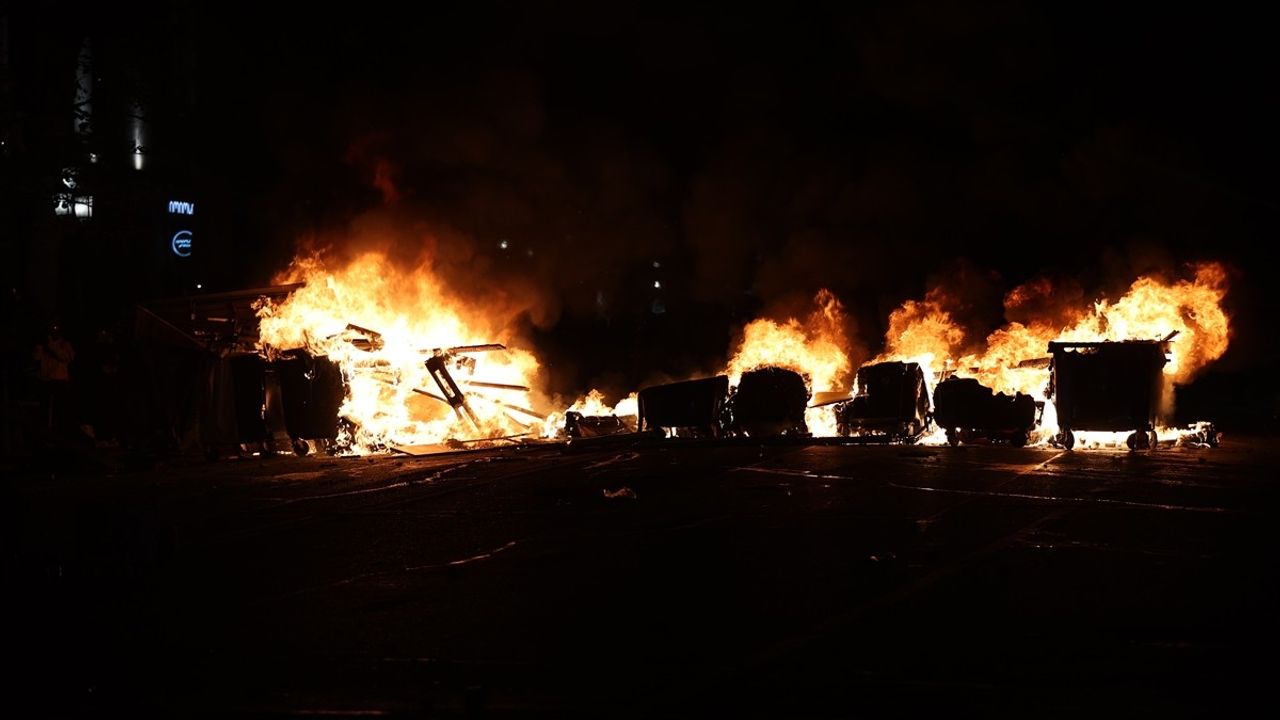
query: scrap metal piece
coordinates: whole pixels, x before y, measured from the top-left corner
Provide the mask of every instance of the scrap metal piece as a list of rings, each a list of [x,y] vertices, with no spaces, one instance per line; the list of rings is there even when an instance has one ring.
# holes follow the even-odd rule
[[[851,400],[852,398],[852,393],[847,391],[821,391],[813,393],[809,406],[811,408],[821,407]]]
[[[418,388],[411,388],[412,392],[434,399],[446,404],[451,404],[446,398],[426,390]]]
[[[486,344],[480,344],[456,346],[447,348],[443,348],[423,349],[418,351],[423,354],[446,354],[450,355],[457,354],[474,353],[498,351],[507,349],[505,345],[496,343],[490,343]]]
[[[592,438],[635,433],[635,418],[625,418],[614,415],[600,416],[588,416],[576,411],[568,411],[565,417],[565,434],[571,438]]]
[[[546,420],[545,414],[538,413],[527,408],[494,398],[483,394],[473,393],[472,395],[499,406],[538,420]],[[514,418],[517,422],[521,422],[518,419]]]
[[[471,380],[465,380],[466,384],[473,387],[508,390],[528,392],[532,389],[527,386],[501,383],[488,382]]]
[[[445,400],[459,416],[469,420],[478,432],[480,429],[478,419],[470,407],[462,391],[449,373],[445,356],[437,354],[426,360],[425,365],[442,392]]]

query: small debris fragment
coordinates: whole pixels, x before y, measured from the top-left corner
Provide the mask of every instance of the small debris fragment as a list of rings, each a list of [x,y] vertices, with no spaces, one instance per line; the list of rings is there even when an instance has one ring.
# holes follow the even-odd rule
[[[625,486],[615,491],[611,491],[608,489],[602,489],[603,496],[607,499],[616,499],[620,498],[631,499],[637,499],[637,495],[634,490]]]

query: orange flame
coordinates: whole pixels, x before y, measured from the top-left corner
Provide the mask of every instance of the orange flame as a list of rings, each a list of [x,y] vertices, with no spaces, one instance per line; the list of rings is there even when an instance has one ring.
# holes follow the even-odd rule
[[[965,333],[945,309],[945,299],[932,292],[924,301],[908,301],[891,315],[885,354],[878,359],[914,360],[928,366],[933,378],[952,372],[973,377],[1000,393],[1022,392],[1044,401],[1048,383],[1047,346],[1050,341],[1115,341],[1135,339],[1162,339],[1176,332],[1169,363],[1164,367],[1167,394],[1173,385],[1187,382],[1226,351],[1230,336],[1229,317],[1221,306],[1227,290],[1226,268],[1216,262],[1194,266],[1193,278],[1169,282],[1150,276],[1137,279],[1118,301],[1097,300],[1091,308],[1066,309],[1047,319],[1010,323],[989,334],[981,350],[960,355]],[[1014,289],[1004,298],[1007,311],[1035,298],[1051,296],[1053,285],[1042,279]],[[1042,433],[1056,432],[1056,423],[1050,406],[1043,423]]]
[[[587,395],[580,398],[564,411],[550,413],[542,425],[542,438],[555,438],[561,436],[564,429],[567,412],[577,412],[587,416],[607,416],[611,415],[622,417],[638,415],[638,393],[632,393],[611,407],[607,403],[603,393],[593,388]]]
[[[442,394],[423,363],[437,350],[466,345],[511,341],[513,333],[498,318],[453,299],[427,264],[405,271],[377,252],[369,252],[334,270],[316,256],[298,259],[275,281],[307,283],[280,303],[266,303],[259,308],[261,343],[266,354],[298,348],[329,357],[340,366],[348,391],[338,414],[354,423],[354,436],[339,439],[357,453],[368,453],[396,445],[436,444],[446,440],[496,437],[526,433],[541,417],[531,415],[529,391],[471,385],[472,381],[528,387],[539,365],[531,353],[518,349],[454,357],[450,372],[467,395],[476,423],[458,416],[446,402],[430,396]],[[377,343],[354,343],[349,323],[381,333]]]
[[[823,288],[814,298],[815,310],[802,322],[794,317],[781,323],[762,318],[753,321],[744,328],[742,342],[725,369],[732,385],[737,385],[744,372],[768,366],[780,367],[796,371],[804,377],[810,393],[847,388],[852,367],[844,348],[848,345],[844,330],[846,322],[843,304],[829,291]],[[810,432],[816,435],[834,435],[835,419],[829,408],[812,408],[805,414]]]

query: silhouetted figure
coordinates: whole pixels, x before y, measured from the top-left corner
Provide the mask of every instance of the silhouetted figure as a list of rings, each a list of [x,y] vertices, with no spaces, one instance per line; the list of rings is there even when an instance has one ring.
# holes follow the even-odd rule
[[[44,387],[44,396],[47,401],[47,429],[51,435],[69,436],[73,423],[70,411],[70,365],[75,356],[74,347],[61,333],[61,329],[56,323],[51,326],[45,339],[35,347],[33,354],[36,365],[37,378]]]

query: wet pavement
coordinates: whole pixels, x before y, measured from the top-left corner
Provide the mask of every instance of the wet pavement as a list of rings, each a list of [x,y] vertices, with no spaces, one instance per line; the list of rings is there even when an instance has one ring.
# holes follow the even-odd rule
[[[1269,700],[1277,626],[1277,449],[1269,439],[1229,440],[1220,449],[1166,448],[1151,452],[671,442],[502,450],[420,458],[254,458],[119,474],[43,473],[6,479],[4,519],[9,705],[30,715],[297,716],[555,717],[674,716],[867,717],[912,715],[1078,717],[1085,713],[1220,716]]]

